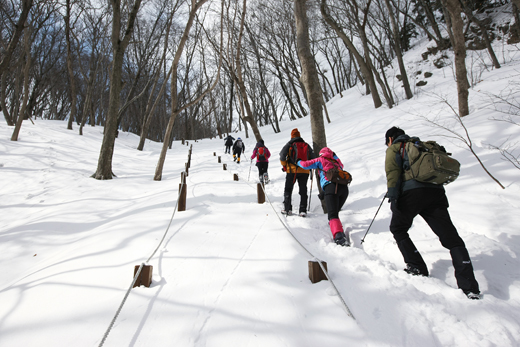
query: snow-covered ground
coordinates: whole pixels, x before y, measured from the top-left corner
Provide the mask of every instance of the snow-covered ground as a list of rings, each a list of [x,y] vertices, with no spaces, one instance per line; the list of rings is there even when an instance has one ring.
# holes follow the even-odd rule
[[[118,178],[102,182],[89,177],[96,169],[103,128],[84,128],[84,137],[66,129],[65,122],[37,120],[23,123],[18,143],[9,141],[13,129],[0,122],[0,346],[98,346],[132,281],[134,267],[147,260],[166,233],[164,241],[149,263],[153,268],[153,286],[133,288],[105,342],[106,346],[518,346],[520,339],[520,172],[488,146],[520,142],[519,126],[491,119],[502,117],[488,95],[502,93],[519,80],[520,53],[508,47],[500,53],[504,64],[500,70],[478,69],[482,81],[470,91],[471,114],[464,119],[475,150],[488,170],[507,188],[502,190],[486,173],[462,141],[444,136],[451,133],[426,121],[423,116],[465,136],[447,104],[457,105],[452,68],[438,69],[420,57],[420,48],[407,55],[409,71],[433,72],[426,86],[415,89],[415,97],[392,108],[373,109],[370,96],[361,96],[358,89],[351,89],[327,104],[332,123],[326,125],[328,146],[336,152],[353,176],[350,195],[339,217],[350,232],[353,246],[345,249],[332,243],[326,216],[321,211],[314,180],[309,218],[280,216],[284,179],[277,153],[289,139],[292,128],[298,128],[306,141],[312,142],[309,118],[281,123],[282,133],[274,134],[270,126],[260,129],[272,156],[269,171],[271,182],[265,187],[271,203],[257,204],[257,168],[248,161],[256,141],[240,133],[246,144],[246,154],[239,166],[224,151],[222,139],[190,141],[188,146],[176,142],[168,153],[162,182],[152,181],[161,145],[147,141],[144,152],[137,151],[138,136],[120,132],[114,154],[113,169]],[[364,243],[360,243],[386,191],[384,171],[384,132],[395,124],[413,135],[441,142],[463,164],[459,179],[446,187],[452,218],[468,248],[484,298],[481,302],[468,300],[456,286],[449,254],[423,220],[416,219],[410,233],[430,269],[431,277],[413,277],[403,272],[404,262],[388,229],[391,212],[385,201]],[[329,281],[312,284],[308,277],[308,263],[314,256],[327,262],[331,279],[355,318],[350,317]],[[189,145],[193,148],[187,184],[187,211],[174,213],[181,175],[188,157]],[[299,199],[296,188],[292,198],[297,206]],[[229,167],[225,172],[217,156]]]

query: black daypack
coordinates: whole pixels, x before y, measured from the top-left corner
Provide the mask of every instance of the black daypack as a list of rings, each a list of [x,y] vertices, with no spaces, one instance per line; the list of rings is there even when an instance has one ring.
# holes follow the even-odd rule
[[[414,179],[421,182],[444,185],[448,184],[456,180],[460,172],[460,163],[455,159],[451,157],[451,153],[447,153],[444,147],[433,141],[422,142],[417,138],[413,138],[409,141],[401,143],[401,154],[405,162],[404,168],[404,181]],[[407,161],[405,155],[407,155]]]

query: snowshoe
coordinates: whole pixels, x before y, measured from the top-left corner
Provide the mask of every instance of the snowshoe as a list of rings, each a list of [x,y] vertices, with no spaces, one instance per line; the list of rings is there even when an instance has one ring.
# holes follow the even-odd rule
[[[299,215],[301,217],[306,217],[307,215],[307,213],[305,212],[300,212]]]
[[[265,184],[268,184],[269,182],[270,181],[267,173],[264,173],[263,176],[263,180]]]
[[[283,209],[281,210],[281,214],[285,215],[290,216],[292,215],[292,211],[291,210],[285,211],[287,210]]]
[[[483,299],[483,295],[479,293],[477,293],[470,291],[463,291],[465,295],[466,295],[468,299],[473,300],[479,300]]]
[[[350,247],[350,243],[343,232],[338,232],[334,237],[334,242],[338,245],[346,247]]]
[[[428,277],[428,274],[423,271],[416,266],[412,264],[407,263],[405,268],[404,271],[409,274],[413,276],[421,276]]]

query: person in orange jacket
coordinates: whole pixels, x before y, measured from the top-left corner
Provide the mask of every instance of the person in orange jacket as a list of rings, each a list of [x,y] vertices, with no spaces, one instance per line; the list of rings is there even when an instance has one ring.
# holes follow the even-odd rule
[[[295,182],[298,181],[300,199],[299,214],[301,217],[305,217],[307,212],[307,203],[308,199],[307,188],[307,183],[310,171],[301,168],[296,165],[298,160],[305,160],[314,159],[314,153],[311,146],[302,139],[297,127],[291,131],[291,140],[284,146],[280,152],[280,161],[283,167],[282,170],[287,173],[286,178],[284,192],[284,207],[280,213],[287,215],[292,215],[292,193]]]

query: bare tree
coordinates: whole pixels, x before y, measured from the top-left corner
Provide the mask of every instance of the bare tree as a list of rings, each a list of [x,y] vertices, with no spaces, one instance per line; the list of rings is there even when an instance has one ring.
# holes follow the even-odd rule
[[[24,78],[23,88],[24,92],[22,106],[19,112],[16,123],[11,139],[11,141],[17,141],[24,117],[29,95],[29,79],[30,81],[29,73],[31,65],[31,35],[30,28],[29,26],[25,28],[24,40],[25,54],[25,64],[23,76]]]
[[[465,62],[466,54],[463,23],[461,16],[461,6],[458,0],[441,0],[448,12],[451,22],[451,31],[452,35],[450,36],[454,50],[455,56],[455,61],[456,79],[458,95],[458,105],[459,109],[458,114],[461,118],[469,114],[469,106],[468,102],[469,92],[469,83],[467,77],[467,71]]]
[[[396,18],[391,3],[390,5],[390,0],[385,0],[385,3],[388,10],[389,18],[392,28],[392,32],[394,40],[394,47],[396,54],[405,92],[407,99],[411,99],[413,96],[410,86],[405,67],[401,48],[399,30]]]
[[[121,93],[122,85],[121,81],[122,73],[122,68],[125,52],[132,36],[137,15],[141,5],[141,0],[135,0],[134,4],[129,15],[126,28],[123,37],[121,37],[122,16],[121,5],[121,0],[111,0],[112,10],[112,31],[111,36],[113,56],[112,69],[110,75],[110,92],[107,118],[97,169],[92,178],[103,180],[113,178],[112,165],[112,160],[117,129],[117,125],[121,98]]]
[[[332,16],[328,8],[326,0],[321,0],[321,5],[320,7],[321,13],[326,23],[332,27],[336,33],[343,41],[356,60],[360,68],[365,81],[367,82],[374,104],[375,108],[379,108],[382,104],[376,84],[370,63],[366,61],[359,52],[350,38],[348,37],[339,24]],[[365,57],[370,53],[365,52]]]
[[[0,106],[4,114],[4,117],[8,125],[13,126],[14,124],[13,118],[11,116],[7,111],[7,106],[5,103],[5,93],[6,83],[5,72],[8,68],[11,61],[12,56],[17,46],[19,40],[23,33],[30,10],[33,5],[33,0],[21,0],[22,9],[20,15],[17,22],[14,26],[14,30],[8,45],[4,53],[0,62],[0,71],[1,87],[0,87],[2,91],[0,96],[2,100]]]
[[[166,130],[162,148],[155,172],[154,179],[157,181],[162,179],[162,173],[168,147],[171,140],[172,131],[177,116],[185,109],[196,104],[202,100],[205,95],[215,87],[219,80],[221,59],[217,71],[214,83],[204,92],[200,94],[197,98],[181,106],[179,102],[177,87],[178,79],[178,66],[192,26],[198,11],[208,0],[191,0],[191,8],[189,12],[188,19],[182,36],[180,40],[172,62],[171,85],[171,115]],[[221,40],[220,55],[222,58],[222,37],[223,33],[221,28]],[[222,9],[224,5],[224,2],[222,2]]]
[[[7,68],[9,64],[15,49],[25,27],[26,23],[30,10],[33,5],[33,0],[21,0],[22,9],[18,20],[14,27],[14,31],[10,40],[7,48],[4,53],[0,62],[0,75],[2,75]]]

